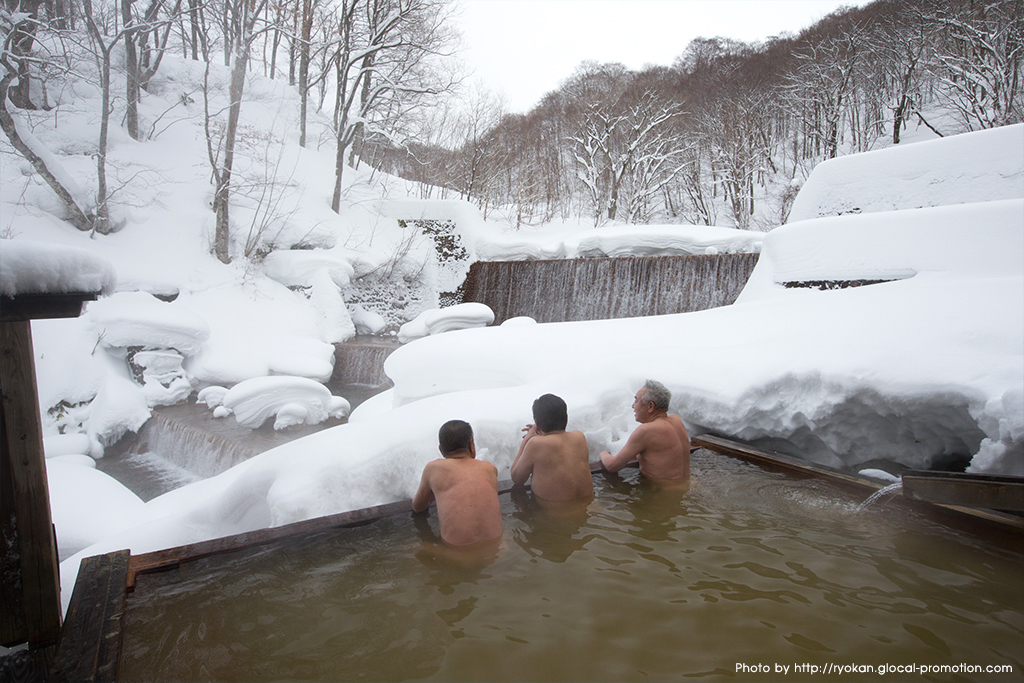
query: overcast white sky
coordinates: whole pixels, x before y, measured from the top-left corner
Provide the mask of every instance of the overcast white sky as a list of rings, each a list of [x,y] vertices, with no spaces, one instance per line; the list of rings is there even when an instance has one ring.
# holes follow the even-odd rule
[[[525,112],[572,73],[582,61],[619,62],[634,70],[648,64],[670,66],[693,38],[722,36],[750,42],[787,32],[796,33],[843,5],[865,5],[867,0],[655,0],[460,0],[461,11],[459,21],[466,46],[464,57],[477,76],[490,90],[505,95],[509,111]]]

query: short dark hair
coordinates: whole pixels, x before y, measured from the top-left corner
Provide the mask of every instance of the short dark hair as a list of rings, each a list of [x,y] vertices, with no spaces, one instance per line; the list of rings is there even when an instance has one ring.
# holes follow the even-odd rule
[[[644,386],[646,390],[644,397],[645,402],[653,402],[656,410],[668,410],[671,398],[671,392],[662,383],[648,379]]]
[[[532,408],[533,416],[537,428],[544,432],[565,430],[567,425],[567,406],[563,399],[553,394],[545,394],[534,401]]]
[[[442,455],[447,456],[448,454],[463,450],[468,450],[473,438],[473,433],[472,428],[467,422],[460,420],[450,420],[442,425],[439,431],[438,436],[439,444]]]

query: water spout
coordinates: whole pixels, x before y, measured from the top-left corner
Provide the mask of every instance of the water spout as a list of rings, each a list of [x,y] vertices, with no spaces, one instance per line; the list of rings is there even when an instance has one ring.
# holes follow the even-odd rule
[[[890,484],[876,491],[857,507],[857,512],[861,512],[875,501],[881,498],[895,493],[902,490],[902,481],[899,481],[892,484]]]

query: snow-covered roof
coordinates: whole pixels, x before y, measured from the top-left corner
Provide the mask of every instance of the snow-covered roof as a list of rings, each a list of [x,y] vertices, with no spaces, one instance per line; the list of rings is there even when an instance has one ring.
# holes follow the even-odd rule
[[[22,240],[0,240],[0,296],[11,297],[22,295],[84,293],[107,294],[113,291],[116,284],[116,275],[112,266],[108,261],[82,249],[67,246]]]

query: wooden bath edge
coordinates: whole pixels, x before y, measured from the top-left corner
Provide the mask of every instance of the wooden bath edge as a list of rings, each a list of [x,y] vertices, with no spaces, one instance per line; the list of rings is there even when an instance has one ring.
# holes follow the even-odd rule
[[[693,444],[710,451],[755,462],[768,468],[821,478],[825,479],[845,489],[869,495],[887,485],[866,477],[782,454],[765,451],[737,442],[710,434],[692,437]],[[957,526],[969,526],[973,523],[979,523],[999,531],[1006,531],[1016,534],[1024,533],[1024,517],[994,510],[941,503],[930,503],[901,497],[901,501],[917,510],[925,512]]]

